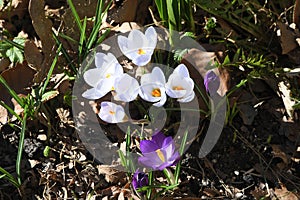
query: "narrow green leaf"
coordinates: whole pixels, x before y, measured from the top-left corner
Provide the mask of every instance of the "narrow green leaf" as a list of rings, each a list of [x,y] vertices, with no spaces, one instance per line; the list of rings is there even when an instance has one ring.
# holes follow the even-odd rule
[[[83,29],[83,27],[81,23],[80,18],[72,1],[73,0],[67,0],[67,2],[69,5],[72,13],[75,19],[75,20],[80,32],[82,33]]]
[[[20,185],[14,177],[8,172],[4,169],[5,168],[0,167],[0,172],[6,176],[2,178],[4,178],[11,182],[15,187],[19,188],[20,186]]]
[[[7,108],[7,111],[13,115],[21,122],[22,122],[22,118],[10,107],[6,104],[4,102],[0,101],[0,105],[4,107],[6,110]]]
[[[79,58],[81,58],[83,49],[84,47],[84,43],[86,39],[86,29],[87,21],[87,17],[85,16],[83,23],[83,25],[80,37],[78,48],[79,54]]]
[[[0,75],[0,83],[2,83],[8,91],[10,95],[14,98],[21,107],[24,107],[24,104],[21,98],[17,95],[15,91],[11,89],[3,77]]]
[[[18,148],[18,151],[16,165],[16,170],[18,182],[19,186],[20,185],[22,184],[21,175],[21,163],[23,150],[24,146],[24,142],[25,136],[26,126],[28,111],[27,104],[24,109],[24,116],[22,120],[22,124],[20,136]]]
[[[47,75],[46,81],[44,83],[43,87],[41,88],[40,95],[41,97],[45,92],[46,88],[49,82],[53,72],[54,68],[56,65],[58,58],[59,52],[61,51],[62,45],[61,43],[57,50],[55,58],[54,58],[49,70],[48,74]]]

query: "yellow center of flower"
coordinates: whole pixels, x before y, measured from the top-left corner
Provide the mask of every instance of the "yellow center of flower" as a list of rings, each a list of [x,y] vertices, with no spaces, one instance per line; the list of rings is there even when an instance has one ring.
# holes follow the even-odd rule
[[[108,74],[104,77],[109,78],[111,77],[111,74]]]
[[[115,90],[114,85],[113,87],[112,85],[111,90]]]
[[[152,96],[155,97],[161,97],[161,92],[159,88],[154,88],[151,93]]]
[[[109,114],[114,115],[115,113],[115,112],[111,110],[110,109]]]
[[[139,55],[143,55],[147,53],[142,49],[140,49],[142,48],[138,49],[138,53]]]
[[[180,86],[175,86],[174,85],[173,90],[184,90],[184,88]]]
[[[158,149],[155,151],[162,162],[165,162],[165,158],[164,155],[160,149]]]

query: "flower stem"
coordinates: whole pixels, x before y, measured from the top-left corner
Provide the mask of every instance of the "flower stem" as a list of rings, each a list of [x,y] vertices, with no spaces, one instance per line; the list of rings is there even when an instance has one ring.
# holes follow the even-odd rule
[[[163,171],[163,172],[165,175],[170,185],[174,185],[175,183],[175,179],[173,174],[170,169],[165,168]]]

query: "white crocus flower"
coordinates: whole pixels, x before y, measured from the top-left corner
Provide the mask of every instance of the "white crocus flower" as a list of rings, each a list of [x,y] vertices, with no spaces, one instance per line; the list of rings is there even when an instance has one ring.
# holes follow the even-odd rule
[[[122,75],[116,79],[115,84],[115,90],[116,94],[114,97],[114,99],[120,101],[129,102],[135,100],[138,95],[139,91],[139,85],[138,81],[134,78],[127,74],[124,74]]]
[[[133,30],[129,33],[128,37],[122,36],[118,36],[118,42],[120,49],[125,56],[132,60],[133,63],[138,66],[143,66],[147,64],[151,59],[151,57],[153,53],[157,43],[157,34],[154,28],[150,27],[145,31],[145,35],[139,30]]]
[[[99,114],[98,114],[100,118],[101,119],[106,122],[111,123],[118,123],[126,121],[124,119],[126,115],[125,114],[124,108],[121,106],[111,102],[107,102],[105,101],[101,103],[101,106]]]
[[[190,78],[188,70],[184,64],[179,64],[181,65],[178,65],[170,76],[166,85],[166,92],[168,96],[172,98],[176,98],[179,102],[189,102],[193,100],[195,95],[194,90],[194,83],[192,79]]]
[[[82,96],[88,99],[98,99],[102,97],[112,90],[114,90],[115,79],[122,75],[123,73],[123,69],[113,54],[109,53],[107,55],[103,53],[96,53],[95,60],[95,62],[96,68],[90,69],[85,72],[83,76],[86,83],[93,87],[93,88],[89,89],[82,94]]]
[[[165,86],[166,82],[165,77],[161,69],[157,67],[155,67],[152,71],[151,73],[145,74],[141,76],[141,85],[139,93],[140,97],[145,100],[151,102],[157,102],[153,104],[153,105],[158,107],[163,106],[166,101],[167,97],[165,91]]]

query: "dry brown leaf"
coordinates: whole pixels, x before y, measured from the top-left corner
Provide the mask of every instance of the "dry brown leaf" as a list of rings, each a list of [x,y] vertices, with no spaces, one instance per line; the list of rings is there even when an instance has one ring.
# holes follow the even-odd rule
[[[113,21],[117,23],[121,23],[131,21],[135,21],[138,5],[138,0],[125,0],[122,5],[118,5],[114,4],[108,12],[108,19],[109,21]]]
[[[11,63],[9,59],[7,58],[1,58],[0,61],[0,73],[6,69],[10,64]]]
[[[1,73],[2,77],[6,80],[7,84],[18,94],[26,94],[29,92],[24,89],[29,86],[34,77],[35,71],[29,67],[28,66],[24,61],[23,64],[18,63],[15,67],[9,69],[4,71]],[[1,84],[0,87],[0,94],[1,92],[0,100],[3,100],[6,104],[11,105],[12,105],[11,98],[5,87]]]
[[[43,56],[34,42],[30,40],[27,40],[25,43],[24,50],[24,54],[25,58],[29,65],[30,65],[34,68],[37,69],[41,67],[43,60]]]
[[[296,41],[296,36],[293,30],[290,29],[288,25],[281,22],[277,22],[278,25],[280,30],[280,39],[282,50],[282,54],[287,54],[298,47],[299,46]]]
[[[293,21],[297,26],[299,29],[300,25],[300,0],[296,0],[294,5],[293,16]]]
[[[4,10],[0,12],[0,19],[3,19],[7,21],[11,21],[11,18],[17,16],[19,20],[20,19],[23,19],[27,12],[27,8],[28,6],[29,0],[12,0],[11,3],[11,5],[9,5],[3,9]]]
[[[125,172],[119,171],[114,166],[110,165],[98,165],[97,167],[99,175],[100,174],[106,175],[105,176],[105,180],[108,182],[113,183],[124,182],[124,179],[126,182],[126,176]]]
[[[277,157],[278,158],[282,158],[280,159],[284,162],[282,163],[278,163],[277,168],[278,166],[280,170],[282,170],[290,163],[291,157],[285,153],[282,149],[281,145],[277,145],[273,144],[271,146],[273,151],[272,152],[272,153],[275,158]]]
[[[283,81],[282,81],[278,83],[278,88],[281,93],[280,95],[282,99],[286,110],[290,118],[293,118],[294,116],[294,110],[293,106],[295,105],[295,101],[293,100],[292,100],[291,96],[291,92],[290,90]]]
[[[29,5],[29,11],[32,21],[33,26],[42,43],[42,50],[44,57],[42,64],[40,67],[36,69],[38,73],[36,74],[35,78],[35,82],[39,83],[40,82],[44,79],[50,67],[55,56],[55,42],[52,36],[52,23],[50,19],[46,18],[45,12],[44,9],[44,0],[30,0]]]
[[[277,199],[282,200],[296,200],[300,199],[293,193],[294,192],[288,191],[286,187],[282,186],[282,188],[280,189],[276,188],[275,191],[275,193],[276,197],[273,197],[272,200],[276,200],[274,199],[279,200]]]
[[[2,106],[0,104],[0,123],[2,124],[6,124],[7,122],[8,117],[8,113],[6,109]]]

